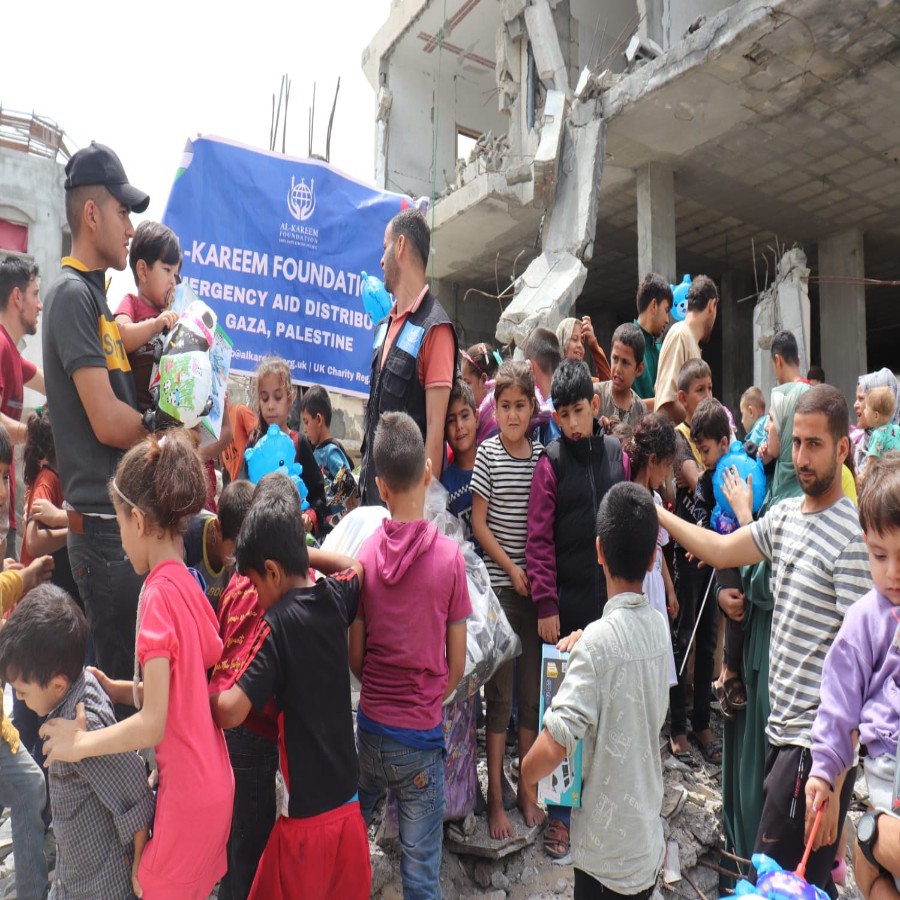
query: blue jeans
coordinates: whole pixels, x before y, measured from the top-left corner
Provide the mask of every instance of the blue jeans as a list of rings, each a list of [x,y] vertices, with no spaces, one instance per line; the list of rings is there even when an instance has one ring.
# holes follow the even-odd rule
[[[441,900],[440,870],[443,830],[444,797],[443,774],[443,753],[441,749],[423,750],[410,747],[385,736],[372,734],[360,729],[356,734],[360,769],[359,796],[362,817],[368,826],[375,805],[389,786],[398,798],[401,853],[401,876],[405,900]]]
[[[256,734],[243,726],[224,731],[235,780],[234,806],[231,829],[227,847],[227,859],[228,869],[219,886],[218,900],[244,900],[248,897],[259,862],[276,819],[276,774],[279,758],[277,743]]]
[[[45,827],[42,816],[46,803],[46,789],[43,773],[22,745],[14,755],[5,741],[0,740],[0,804],[10,809],[12,838],[16,877],[16,896],[21,900],[42,900],[46,895],[48,888],[48,872],[43,850]]]
[[[117,521],[84,516],[84,534],[76,534],[69,530],[68,551],[73,576],[76,582],[90,628],[96,665],[111,678],[129,680],[133,677],[137,603],[144,576],[138,576],[124,551]],[[133,709],[116,707],[117,718],[133,713]]]

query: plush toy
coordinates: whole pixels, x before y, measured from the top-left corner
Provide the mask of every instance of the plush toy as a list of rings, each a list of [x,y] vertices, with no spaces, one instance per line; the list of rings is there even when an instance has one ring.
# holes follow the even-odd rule
[[[271,423],[266,433],[254,446],[246,449],[244,455],[247,465],[249,481],[254,484],[258,483],[263,476],[275,472],[280,472],[289,476],[299,491],[301,499],[301,507],[305,510],[310,507],[306,498],[308,491],[306,485],[301,478],[302,466],[296,462],[296,449],[292,438],[283,432],[277,424]]]
[[[685,274],[681,283],[677,285],[670,285],[673,293],[673,302],[671,311],[673,318],[677,321],[682,321],[685,319],[687,310],[687,296],[692,280],[690,274]]]
[[[390,296],[381,280],[375,276],[368,275],[365,271],[362,271],[362,296],[365,309],[373,323],[377,323],[387,316],[393,304]]]
[[[714,530],[721,534],[727,534],[737,529],[738,523],[732,508],[725,495],[723,488],[724,476],[727,469],[734,467],[745,484],[748,476],[752,475],[753,500],[752,509],[754,515],[758,512],[764,499],[766,487],[766,476],[761,460],[750,457],[739,441],[733,441],[728,452],[718,461],[713,477],[713,488],[716,504],[713,511],[711,524]]]
[[[213,365],[210,355],[216,328],[216,315],[203,301],[194,301],[183,312],[171,332],[157,340],[155,351],[158,364],[158,378],[154,380],[151,392],[156,406],[145,414],[145,423],[150,431],[179,425],[192,428],[212,409],[214,401],[213,380]]]
[[[755,900],[759,898],[766,900],[827,900],[827,894],[817,887],[808,883],[800,874],[783,870],[777,862],[764,854],[754,854],[751,859],[757,872],[757,882],[755,886],[746,880],[739,881],[735,887],[734,896]]]

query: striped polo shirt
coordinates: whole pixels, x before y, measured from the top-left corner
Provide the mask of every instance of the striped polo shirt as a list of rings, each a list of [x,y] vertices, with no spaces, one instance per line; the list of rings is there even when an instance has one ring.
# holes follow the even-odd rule
[[[483,498],[488,504],[486,523],[495,538],[514,564],[525,570],[529,497],[535,467],[543,449],[539,442],[533,440],[530,458],[519,459],[508,454],[499,434],[483,442],[478,448],[471,480],[471,490]],[[486,552],[484,557],[493,588],[512,587],[511,578]]]
[[[811,513],[801,512],[803,496],[783,501],[750,526],[752,536],[759,550],[771,564],[774,604],[770,648],[769,677],[770,714],[767,727],[768,741],[777,746],[811,746],[810,732],[818,709],[824,660],[850,605],[870,590],[872,585],[867,554],[856,507],[846,496],[826,509]]]

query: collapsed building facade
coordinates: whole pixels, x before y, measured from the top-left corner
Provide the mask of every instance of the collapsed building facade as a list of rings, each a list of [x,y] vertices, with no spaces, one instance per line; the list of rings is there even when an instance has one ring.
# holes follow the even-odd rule
[[[774,329],[789,326],[800,338],[802,368],[820,362],[829,381],[852,397],[858,374],[893,362],[900,260],[895,248],[900,235],[900,16],[893,0],[546,0],[394,0],[388,19],[363,54],[363,68],[377,95],[375,168],[378,187],[436,198],[429,215],[433,230],[432,274],[438,294],[459,328],[462,345],[484,339],[513,344],[538,323],[554,327],[566,314],[591,315],[601,344],[608,344],[614,325],[632,318],[639,276],[655,270],[676,284],[685,273],[712,275],[721,289],[719,323],[705,355],[712,366],[717,395],[734,408],[746,385],[771,385],[768,347]]]

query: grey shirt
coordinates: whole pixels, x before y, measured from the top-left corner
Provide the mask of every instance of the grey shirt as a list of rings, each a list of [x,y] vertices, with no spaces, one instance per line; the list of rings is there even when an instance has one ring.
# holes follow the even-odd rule
[[[646,413],[646,407],[643,401],[633,389],[631,389],[632,401],[631,406],[626,410],[620,408],[615,404],[612,394],[612,381],[607,381],[594,384],[594,391],[600,400],[598,416],[609,418],[617,417],[623,423],[634,429]]]
[[[543,722],[551,737],[572,756],[578,739],[583,739],[582,762],[582,807],[572,812],[571,843],[574,864],[616,893],[635,894],[653,885],[664,857],[665,843],[660,815],[664,790],[658,738],[667,712],[669,695],[668,674],[670,639],[666,621],[643,594],[622,593],[608,599],[602,617],[589,625],[571,653],[564,680]]]
[[[815,513],[802,513],[803,496],[787,499],[776,505],[762,518],[749,525],[755,544],[772,566],[771,586],[774,602],[769,655],[769,697],[771,709],[767,726],[767,736],[772,745],[811,747],[811,731],[819,705],[824,661],[851,604],[868,592],[872,586],[868,556],[859,523],[858,512],[852,501],[844,496],[833,505]]]
[[[118,900],[132,897],[130,860],[133,856],[133,836],[151,822],[155,803],[147,784],[145,764],[136,752],[86,758],[79,763],[52,762],[49,770],[50,800],[53,816],[53,828],[58,847],[55,879],[50,892],[50,900]],[[89,731],[115,724],[116,719],[109,699],[93,675],[85,671],[72,684],[60,705],[49,716],[75,719],[76,704],[83,702]]]
[[[114,515],[114,509],[108,495],[108,486],[123,452],[97,440],[72,378],[78,369],[94,367],[102,369],[107,373],[113,393],[120,400],[137,410],[137,395],[133,376],[116,323],[107,305],[104,288],[104,273],[99,271],[83,272],[72,266],[67,258],[60,275],[50,289],[45,300],[43,332],[43,357],[46,392],[52,415],[59,472],[64,496],[69,504],[82,513]]]

